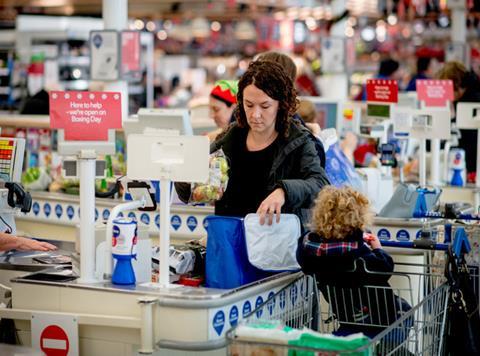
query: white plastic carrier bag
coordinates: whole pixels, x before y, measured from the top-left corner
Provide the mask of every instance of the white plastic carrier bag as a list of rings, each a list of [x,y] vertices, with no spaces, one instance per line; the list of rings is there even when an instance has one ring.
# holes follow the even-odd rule
[[[244,218],[245,238],[249,262],[254,266],[262,270],[269,271],[290,271],[301,269],[296,259],[297,241],[301,233],[300,220],[295,214],[281,214],[280,222],[276,222],[275,216],[272,225],[265,224],[260,226],[259,214],[249,214]]]

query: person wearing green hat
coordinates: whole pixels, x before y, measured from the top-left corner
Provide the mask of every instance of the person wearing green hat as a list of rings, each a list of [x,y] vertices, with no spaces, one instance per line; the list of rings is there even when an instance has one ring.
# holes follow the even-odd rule
[[[211,141],[213,141],[219,133],[225,129],[230,123],[234,121],[233,113],[237,103],[238,81],[230,80],[220,80],[216,82],[210,94],[209,103],[209,108],[210,116],[215,122],[218,128],[218,129],[208,134]]]

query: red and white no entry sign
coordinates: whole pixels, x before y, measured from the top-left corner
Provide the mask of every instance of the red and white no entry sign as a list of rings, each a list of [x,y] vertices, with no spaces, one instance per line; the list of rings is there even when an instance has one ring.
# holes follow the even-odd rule
[[[67,334],[62,328],[56,325],[49,325],[41,332],[40,339],[40,347],[43,352],[48,356],[67,356],[69,349],[69,342]]]

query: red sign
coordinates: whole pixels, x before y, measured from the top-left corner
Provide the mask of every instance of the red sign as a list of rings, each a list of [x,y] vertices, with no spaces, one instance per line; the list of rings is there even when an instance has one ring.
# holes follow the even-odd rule
[[[122,128],[121,105],[121,94],[116,92],[73,92],[51,91],[49,100],[50,108],[50,127],[57,129],[64,129],[65,133],[65,140],[76,141],[108,141],[108,129]]]
[[[67,356],[70,346],[67,334],[62,328],[56,325],[49,325],[41,332],[40,339],[40,349],[44,352],[46,356]]]
[[[279,22],[270,16],[263,16],[258,18],[256,22],[256,26],[257,38],[256,43],[257,49],[262,50],[267,50],[273,47],[279,43]]]
[[[394,80],[375,79],[371,79],[367,81],[366,87],[367,95],[367,101],[379,102],[392,103],[398,103],[398,83]]]
[[[451,80],[416,80],[416,87],[418,98],[419,100],[424,102],[426,107],[443,107],[447,105],[447,101],[453,101],[454,98],[453,83]]]
[[[121,36],[121,56],[122,74],[132,72],[136,72],[140,71],[140,32],[136,31],[122,31]]]

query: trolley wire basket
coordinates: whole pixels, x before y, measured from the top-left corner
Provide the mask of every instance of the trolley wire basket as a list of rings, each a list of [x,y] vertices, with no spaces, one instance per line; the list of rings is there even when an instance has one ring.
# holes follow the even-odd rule
[[[249,314],[234,328],[227,333],[229,355],[238,356],[270,355],[438,355],[442,353],[444,329],[449,288],[442,275],[430,273],[430,265],[404,265],[397,268],[406,267],[409,273],[399,272],[389,273],[395,280],[391,283],[396,287],[371,285],[348,286],[341,283],[318,283],[318,288],[314,277],[303,275],[282,289]]]

